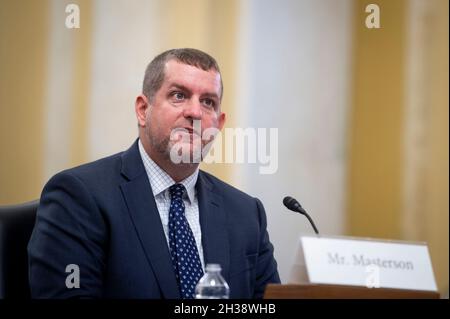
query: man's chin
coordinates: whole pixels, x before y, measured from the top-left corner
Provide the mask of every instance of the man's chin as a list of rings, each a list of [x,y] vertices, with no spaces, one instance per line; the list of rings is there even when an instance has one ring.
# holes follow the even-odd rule
[[[169,148],[170,158],[174,164],[200,164],[202,157],[202,148],[192,143],[186,142],[179,142]]]

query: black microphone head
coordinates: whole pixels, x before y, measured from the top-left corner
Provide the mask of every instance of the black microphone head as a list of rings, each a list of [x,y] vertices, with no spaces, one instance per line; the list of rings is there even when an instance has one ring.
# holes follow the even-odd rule
[[[283,200],[283,204],[289,209],[291,209],[293,202],[294,204],[296,200],[293,198],[289,196],[285,196]]]
[[[300,204],[299,204],[297,200],[289,196],[285,196],[283,200],[283,204],[290,210],[302,213],[302,208]]]

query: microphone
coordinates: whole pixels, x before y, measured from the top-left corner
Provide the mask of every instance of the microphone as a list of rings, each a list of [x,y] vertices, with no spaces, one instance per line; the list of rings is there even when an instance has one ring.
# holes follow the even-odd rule
[[[306,211],[303,208],[297,200],[289,196],[286,196],[283,200],[283,205],[284,203],[285,207],[292,211],[297,212],[305,216],[306,216],[313,228],[316,234],[319,235],[319,233],[313,221]]]

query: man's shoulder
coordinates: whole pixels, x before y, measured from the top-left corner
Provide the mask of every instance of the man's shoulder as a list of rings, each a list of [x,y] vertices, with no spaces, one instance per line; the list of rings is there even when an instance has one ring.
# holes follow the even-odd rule
[[[239,198],[242,200],[246,200],[255,201],[254,197],[225,182],[218,178],[202,170],[200,170],[201,178],[205,179],[207,181],[212,185],[218,190],[220,190],[221,194],[223,195],[230,196],[233,198]]]
[[[75,178],[84,182],[91,183],[108,183],[114,178],[120,175],[121,168],[122,164],[121,158],[124,152],[120,152],[88,163],[87,163],[71,168],[62,171],[54,175],[50,180],[70,177]]]
[[[128,176],[135,176],[141,173],[144,169],[138,148],[138,140],[136,140],[127,150],[87,163],[68,169],[64,170],[53,176],[51,180],[62,176],[67,177],[75,177],[80,180],[96,184],[111,182],[117,179],[123,173]]]

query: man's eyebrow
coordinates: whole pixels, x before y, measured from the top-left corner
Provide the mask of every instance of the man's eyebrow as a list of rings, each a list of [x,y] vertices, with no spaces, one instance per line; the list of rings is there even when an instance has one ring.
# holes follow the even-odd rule
[[[203,96],[201,97],[205,97],[214,98],[220,100],[219,96],[215,93],[206,93],[201,95]]]
[[[169,89],[175,88],[186,92],[191,92],[191,90],[185,86],[181,84],[173,83],[172,82],[169,86]],[[213,92],[208,92],[203,94],[202,93],[202,97],[209,97],[219,99],[221,98],[215,93]]]
[[[183,85],[175,83],[173,83],[169,85],[169,88],[176,88],[180,90],[190,92],[190,90],[186,87]]]

